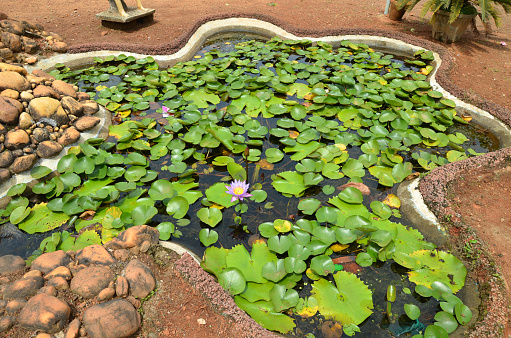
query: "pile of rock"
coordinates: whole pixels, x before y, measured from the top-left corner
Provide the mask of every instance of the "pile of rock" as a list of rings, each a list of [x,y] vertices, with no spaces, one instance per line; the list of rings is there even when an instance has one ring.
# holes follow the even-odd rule
[[[31,168],[39,158],[50,158],[60,153],[64,146],[74,143],[80,138],[80,132],[93,128],[100,122],[100,118],[92,116],[99,110],[99,105],[89,97],[87,93],[77,92],[78,88],[37,69],[29,75],[24,67],[4,63],[0,63],[0,183],[8,179],[12,174],[16,174]]]
[[[155,228],[144,225],[130,228],[104,246],[93,245],[76,252],[57,251],[41,255],[32,264],[31,269],[18,279],[11,278],[15,274],[19,275],[26,271],[25,262],[21,257],[9,255],[0,257],[0,300],[0,329],[0,333],[20,328],[38,333],[37,338],[50,337],[50,334],[61,332],[58,337],[73,338],[86,336],[93,337],[127,337],[137,332],[141,324],[141,319],[137,310],[141,305],[141,300],[149,295],[157,286],[153,271],[145,264],[136,258],[128,261],[129,255],[147,251],[151,245],[158,243],[159,233]],[[117,274],[113,271],[120,267],[123,271]],[[72,302],[67,302],[71,294]]]
[[[0,21],[0,61],[8,62],[7,61],[23,63],[24,62],[31,64],[36,62],[39,55],[47,56],[54,52],[63,53],[67,52],[67,45],[58,34],[46,31],[42,25],[38,24],[33,24],[29,22],[4,19]]]

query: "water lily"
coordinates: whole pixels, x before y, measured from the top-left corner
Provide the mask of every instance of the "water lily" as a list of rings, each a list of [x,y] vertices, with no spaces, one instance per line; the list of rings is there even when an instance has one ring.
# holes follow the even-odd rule
[[[506,46],[508,44],[506,42],[502,41],[499,43],[503,46]]]
[[[168,107],[164,106],[162,106],[162,112],[163,110],[162,116],[164,117],[168,117],[170,116],[169,111],[170,109]]]
[[[237,200],[243,201],[243,198],[247,197],[251,197],[252,195],[248,193],[249,185],[246,181],[236,180],[229,185],[226,185],[227,191],[226,190],[227,193],[232,195],[231,202],[233,202]]]

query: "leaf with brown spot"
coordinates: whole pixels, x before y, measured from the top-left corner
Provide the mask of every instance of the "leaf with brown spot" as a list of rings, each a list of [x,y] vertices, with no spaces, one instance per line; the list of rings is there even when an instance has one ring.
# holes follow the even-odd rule
[[[256,162],[256,165],[258,165],[262,168],[260,169],[269,170],[273,170],[274,168],[274,164],[270,163],[265,159],[261,159],[260,161]]]
[[[341,186],[337,188],[341,190],[341,191],[344,190],[349,187],[353,187],[357,189],[364,195],[370,195],[370,189],[365,184],[361,183],[354,182],[350,182]]]
[[[299,133],[296,131],[290,130],[289,133],[290,138],[295,139],[299,136]]]

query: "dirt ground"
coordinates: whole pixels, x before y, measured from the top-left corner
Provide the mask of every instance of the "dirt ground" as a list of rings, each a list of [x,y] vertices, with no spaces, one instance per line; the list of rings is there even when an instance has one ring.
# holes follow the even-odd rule
[[[478,26],[481,35],[468,31],[459,43],[448,45],[432,41],[429,17],[420,18],[418,10],[406,15],[401,23],[390,21],[383,13],[385,2],[380,0],[207,0],[189,0],[185,2],[165,0],[142,0],[144,7],[156,9],[153,22],[126,30],[116,30],[103,27],[95,15],[109,7],[107,0],[37,0],[2,0],[0,4],[0,12],[6,13],[9,18],[42,24],[47,30],[58,33],[73,50],[80,50],[80,46],[95,44],[112,44],[127,43],[148,49],[182,40],[205,18],[215,16],[227,16],[232,13],[249,17],[264,17],[274,23],[279,23],[287,30],[302,36],[311,31],[321,31],[332,34],[336,32],[384,31],[404,37],[425,39],[432,46],[449,51],[454,63],[448,74],[449,80],[465,98],[479,97],[479,102],[492,102],[502,107],[508,121],[511,117],[511,16],[502,16],[502,26],[487,37],[480,22]],[[463,176],[451,197],[454,205],[465,222],[476,231],[482,240],[486,241],[494,257],[501,266],[503,276],[511,282],[511,197],[511,171],[505,167],[498,167]],[[172,325],[167,328],[157,319],[151,326],[162,328],[158,332],[161,337],[226,337],[238,333],[225,331],[228,322],[217,320],[214,313],[204,310],[204,300],[201,295],[191,289],[186,298],[176,290],[189,287],[187,281],[174,276],[168,276],[174,283],[161,298],[173,295],[174,301],[170,302],[158,297],[165,305],[158,309],[161,320],[171,320]],[[205,319],[206,324],[197,324],[200,318]],[[128,5],[134,5],[135,0],[127,0]],[[141,336],[147,336],[143,328]]]

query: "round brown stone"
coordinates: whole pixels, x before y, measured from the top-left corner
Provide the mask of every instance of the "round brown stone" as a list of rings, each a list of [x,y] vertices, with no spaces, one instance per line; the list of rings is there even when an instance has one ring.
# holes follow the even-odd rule
[[[15,281],[8,285],[7,286],[3,293],[3,298],[4,300],[20,298],[30,297],[37,294],[40,288],[44,287],[44,279],[41,277],[31,277],[29,278],[23,278]]]
[[[94,127],[98,124],[99,124],[100,120],[99,118],[90,116],[84,116],[80,118],[75,122],[75,126],[77,130],[82,131],[88,130]]]
[[[30,144],[30,139],[28,135],[25,130],[19,129],[17,130],[12,130],[7,133],[5,137],[5,141],[4,143],[5,147],[11,150],[20,149],[24,148],[25,147]]]
[[[60,94],[59,94],[52,88],[41,84],[34,88],[33,93],[32,93],[34,97],[50,97],[54,98],[58,100],[60,99]]]
[[[4,45],[11,50],[11,51],[16,53],[21,51],[22,50],[22,46],[21,37],[18,35],[8,32],[2,32],[0,35],[1,40]]]
[[[42,119],[47,119],[55,121],[58,126],[68,124],[68,118],[59,101],[55,99],[47,97],[38,97],[30,101],[28,108],[29,112],[36,122],[38,122]]]
[[[129,284],[127,279],[123,276],[119,276],[117,279],[116,284],[116,295],[119,297],[124,297],[128,296],[129,290]]]
[[[1,96],[8,97],[12,99],[17,100],[18,99],[20,94],[18,91],[11,89],[6,89],[1,92],[0,93]]]
[[[5,182],[7,180],[11,177],[11,173],[9,169],[2,168],[4,169],[0,169],[0,183]]]
[[[0,91],[3,91],[5,89],[11,89],[15,90],[19,92],[30,89],[30,83],[26,79],[26,78],[21,75],[17,72],[11,71],[4,71],[0,73]]]
[[[27,170],[31,168],[36,163],[38,158],[36,154],[32,154],[28,155],[22,156],[16,158],[10,168],[10,170],[13,174],[17,174]]]
[[[74,143],[79,140],[80,136],[80,132],[77,131],[75,127],[71,127],[66,129],[60,138],[58,138],[57,142],[63,146],[66,146],[70,144]]]
[[[0,333],[5,332],[9,330],[15,325],[16,321],[16,317],[14,316],[2,316],[4,317],[0,317]]]
[[[144,298],[152,292],[156,286],[156,280],[152,271],[149,267],[142,262],[137,259],[134,259],[127,265],[123,272],[123,276],[128,280],[131,295],[138,298]]]
[[[23,109],[23,105],[17,100],[4,96],[0,96],[0,123],[10,124],[12,125],[17,123],[19,116]]]
[[[0,257],[0,274],[5,275],[14,274],[23,271],[25,267],[25,261],[19,256],[10,255],[7,255]]]
[[[92,298],[98,295],[104,288],[108,287],[109,283],[115,279],[115,275],[113,273],[110,268],[102,266],[94,266],[85,268],[76,273],[74,277],[71,281],[71,290],[72,292],[81,296],[84,298]]]
[[[4,72],[9,71],[16,72],[22,75],[26,76],[27,74],[27,70],[23,67],[12,64],[4,63],[0,62],[0,71]]]
[[[107,301],[111,299],[112,299],[116,292],[115,293],[115,289],[109,287],[104,289],[98,294],[97,299],[97,300],[101,302],[103,301]]]
[[[48,273],[60,266],[67,266],[71,261],[70,257],[62,250],[58,250],[58,251],[46,253],[36,258],[32,264],[31,269],[34,270],[38,270],[44,273]]]
[[[22,112],[19,117],[19,124],[18,124],[21,129],[25,129],[25,130],[30,128],[34,125],[34,121],[30,115],[31,114],[25,113],[27,112]]]
[[[61,266],[56,268],[49,273],[44,276],[45,279],[48,280],[57,277],[62,277],[69,280],[73,277],[69,268],[65,266]]]
[[[67,44],[61,41],[56,41],[51,47],[54,52],[62,53],[66,53],[67,51]]]
[[[77,93],[73,86],[61,80],[54,80],[52,84],[52,88],[58,93],[62,96],[69,96],[76,100],[77,98]]]
[[[18,21],[14,20],[6,19],[8,20],[1,20],[0,22],[0,26],[4,31],[12,33],[18,35],[23,35],[24,31],[23,24]]]
[[[63,147],[62,145],[54,141],[44,141],[40,143],[39,144],[36,151],[37,155],[42,158],[49,158],[53,157],[57,155],[62,151]]]
[[[92,100],[86,100],[88,101],[84,101],[82,105],[83,107],[83,114],[86,115],[93,115],[97,113],[99,109],[99,107],[98,103]]]
[[[55,77],[47,73],[42,70],[38,69],[34,69],[31,74],[38,77],[42,78],[47,81],[51,81],[55,80]]]
[[[27,54],[33,54],[37,52],[39,48],[39,47],[38,43],[34,40],[30,38],[24,36],[21,38],[22,42],[23,48]]]
[[[10,314],[14,314],[20,311],[26,304],[27,302],[28,301],[22,298],[18,298],[20,299],[15,299],[8,302],[5,308],[5,313]]]
[[[43,293],[31,298],[18,316],[18,324],[25,329],[34,331],[39,330],[49,333],[55,333],[62,330],[68,322],[71,310],[69,306],[64,302],[53,296]]]
[[[6,150],[1,153],[0,154],[0,166],[1,168],[5,168],[10,166],[14,160],[14,158],[11,151],[7,150]]]
[[[80,336],[79,331],[80,331],[81,323],[79,319],[77,318],[75,318],[69,325],[68,327],[65,335],[64,338],[76,338]]]
[[[122,232],[116,237],[110,241],[105,244],[108,248],[115,249],[128,249],[133,247],[138,246],[142,243],[147,240],[152,244],[159,244],[159,232],[156,228],[145,225],[141,225],[132,227]]]
[[[51,286],[55,287],[56,290],[67,290],[69,289],[69,285],[67,281],[64,277],[55,277],[47,281],[47,286]]]
[[[83,318],[83,322],[88,334],[92,338],[117,338],[128,337],[134,334],[139,329],[141,321],[139,314],[132,304],[123,299],[115,299],[110,301],[93,306],[85,311]]]
[[[85,247],[76,253],[76,261],[80,264],[84,264],[88,265],[90,264],[103,265],[107,265],[114,264],[116,261],[104,247],[100,245],[93,245]]]
[[[69,114],[77,116],[82,116],[83,114],[83,108],[82,104],[72,97],[70,96],[64,96],[61,101],[61,104],[65,111]]]

